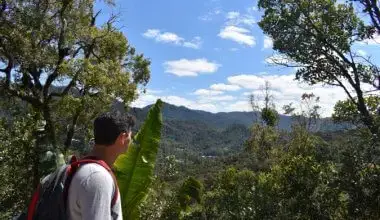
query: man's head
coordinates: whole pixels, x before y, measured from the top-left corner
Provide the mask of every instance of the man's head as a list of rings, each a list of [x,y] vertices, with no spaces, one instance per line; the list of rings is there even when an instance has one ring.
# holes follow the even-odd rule
[[[134,125],[134,120],[132,116],[127,116],[117,113],[112,113],[109,112],[102,114],[95,119],[94,124],[94,129],[95,145],[102,146],[106,147],[110,151],[117,155],[122,153],[126,151],[131,140],[131,129]]]

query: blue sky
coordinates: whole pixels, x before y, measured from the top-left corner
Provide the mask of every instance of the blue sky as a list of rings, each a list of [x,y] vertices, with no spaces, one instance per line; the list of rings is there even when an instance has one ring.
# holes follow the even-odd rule
[[[257,96],[261,96],[261,88],[266,80],[270,82],[277,109],[291,102],[296,103],[304,92],[313,92],[321,98],[321,104],[324,116],[331,115],[333,105],[337,100],[344,99],[345,95],[340,88],[327,88],[320,85],[312,87],[293,81],[295,69],[291,68],[276,67],[271,65],[270,58],[274,56],[274,52],[271,48],[271,40],[263,34],[257,24],[261,16],[261,12],[257,9],[255,0],[194,0],[190,1],[178,0],[162,0],[158,1],[138,0],[130,0],[126,1],[118,0],[114,8],[103,8],[102,21],[111,13],[116,13],[120,15],[119,24],[130,42],[137,50],[151,60],[151,79],[148,85],[146,94],[141,94],[139,99],[135,101],[132,105],[140,107],[153,103],[158,98],[175,105],[182,105],[192,109],[198,109],[213,112],[249,111],[248,95],[253,93]],[[361,55],[372,55],[376,62],[380,60],[375,58],[380,56],[379,47],[380,37],[377,40],[363,44],[359,44],[355,47]],[[103,7],[102,3],[98,4],[98,8]]]

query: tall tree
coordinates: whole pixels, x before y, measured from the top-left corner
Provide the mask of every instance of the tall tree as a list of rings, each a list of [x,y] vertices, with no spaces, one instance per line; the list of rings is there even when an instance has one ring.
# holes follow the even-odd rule
[[[380,2],[377,0],[351,0],[352,2],[356,2],[360,3],[363,7],[363,12],[368,14],[369,18],[370,18],[373,29],[369,30],[372,32],[370,33],[377,32],[379,35],[380,33]]]
[[[109,108],[113,101],[117,98],[122,99],[127,105],[136,98],[139,85],[146,85],[150,77],[149,61],[135,51],[129,44],[122,32],[115,26],[116,16],[112,16],[102,24],[98,19],[100,12],[94,9],[95,0],[65,0],[61,1],[45,0],[10,0],[1,2],[0,11],[0,96],[19,99],[24,104],[31,106],[36,122],[44,124],[42,131],[46,145],[54,152],[66,152],[70,146],[75,133],[80,130],[86,134],[86,129],[91,128],[90,119],[96,114]],[[35,148],[42,148],[43,144],[38,144]],[[112,1],[108,0],[107,3],[112,4]]]
[[[249,97],[250,104],[253,111],[255,124],[256,123],[260,122],[259,121],[264,125],[274,127],[278,124],[279,118],[278,112],[276,111],[276,107],[274,103],[274,97],[271,92],[271,87],[270,82],[266,81],[263,87],[260,89],[262,93],[262,96],[258,96],[252,93]]]
[[[348,97],[355,105],[361,116],[361,121],[368,127],[372,134],[377,134],[379,129],[369,111],[365,101],[366,91],[375,89],[370,85],[374,85],[380,74],[378,67],[367,58],[357,55],[352,47],[354,43],[370,37],[367,25],[356,16],[354,8],[352,4],[337,4],[335,0],[317,0],[313,1],[303,0],[291,0],[287,1],[271,0],[260,0],[258,4],[260,8],[264,9],[264,15],[262,19],[259,23],[264,32],[272,37],[274,42],[274,49],[285,56],[294,63],[277,63],[282,65],[299,67],[296,73],[296,79],[305,81],[311,84],[315,84],[320,83],[340,87],[344,90]]]

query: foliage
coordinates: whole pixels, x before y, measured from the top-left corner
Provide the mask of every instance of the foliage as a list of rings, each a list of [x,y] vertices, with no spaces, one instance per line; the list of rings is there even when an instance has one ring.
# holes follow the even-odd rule
[[[35,140],[32,133],[26,131],[33,129],[34,123],[33,117],[27,116],[21,118],[15,118],[10,122],[2,119],[0,123],[0,180],[0,219],[9,219],[20,211],[24,209],[30,197],[30,195],[33,190],[31,182],[33,181],[31,173],[32,171],[32,165],[36,158],[31,157],[33,154],[33,144]]]
[[[258,25],[263,29],[263,31],[273,39],[273,48],[287,58],[275,63],[286,66],[297,67],[296,79],[305,81],[312,85],[320,83],[330,86],[336,86],[341,87],[348,97],[356,106],[362,116],[361,120],[373,134],[377,133],[379,128],[375,124],[364,101],[365,93],[364,86],[372,85],[378,78],[379,72],[379,68],[368,59],[357,55],[352,48],[353,44],[364,39],[371,37],[368,33],[368,28],[360,18],[356,15],[353,5],[349,4],[337,4],[335,0],[318,0],[314,1],[304,0],[276,1],[278,0],[260,0],[258,4],[260,8],[264,9],[264,15]]]
[[[369,16],[371,23],[371,25],[368,30],[369,34],[373,34],[375,32],[380,33],[380,6],[378,1],[374,0],[350,0],[353,2],[359,2],[363,7],[363,12],[367,14]]]
[[[252,93],[250,96],[250,104],[255,115],[255,123],[259,123],[260,122],[265,125],[274,127],[279,124],[278,123],[280,118],[275,106],[274,101],[274,97],[271,93],[271,87],[270,82],[266,81],[264,86],[261,88],[261,92],[263,93],[262,97],[259,96]],[[260,114],[257,113],[260,112]]]
[[[88,132],[92,127],[91,122],[95,115],[107,110],[116,98],[122,99],[127,105],[137,98],[137,88],[141,85],[145,86],[149,79],[150,73],[149,68],[150,62],[132,48],[123,34],[115,25],[116,17],[112,16],[103,24],[96,25],[100,12],[94,10],[94,0],[66,0],[62,1],[40,0],[11,0],[2,2],[0,9],[0,61],[1,65],[0,74],[0,93],[2,98],[14,98],[21,101],[21,106],[26,106],[36,114],[36,123],[40,122],[45,125],[40,131],[44,138],[39,144],[37,152],[42,152],[46,146],[50,146],[53,153],[57,155],[61,152],[66,153],[71,146],[73,139],[78,131],[82,134],[81,138],[86,140]],[[34,176],[33,183],[37,183],[40,176]]]
[[[345,100],[343,101],[338,101],[335,105],[334,110],[334,114],[332,115],[333,119],[337,122],[350,122],[356,125],[360,125],[362,122],[361,117],[363,116],[357,110],[355,103],[349,100]],[[370,95],[364,99],[367,107],[371,116],[374,118],[375,123],[377,123],[377,126],[380,126],[380,116],[378,110],[379,105],[380,107],[380,96],[372,95]]]
[[[279,116],[277,111],[275,109],[269,108],[263,108],[261,111],[261,117],[264,122],[267,126],[271,126],[272,127],[276,126],[279,120]]]
[[[123,215],[124,219],[137,219],[139,215],[138,205],[145,199],[151,183],[152,182],[154,167],[155,163],[161,136],[162,118],[161,111],[162,101],[158,100],[155,105],[151,108],[145,121],[139,132],[136,134],[134,142],[131,145],[126,153],[118,157],[114,165],[115,173],[118,183],[121,196]]]
[[[202,204],[202,200],[203,186],[199,181],[192,177],[188,177],[182,184],[179,188],[177,192],[173,195],[168,204],[165,208],[160,219],[186,219],[186,216],[192,215],[191,205],[196,204]]]
[[[173,185],[161,180],[157,177],[155,177],[149,190],[146,200],[141,203],[139,207],[140,219],[144,220],[153,219],[160,219],[164,212],[166,207],[168,206],[172,199],[175,188]]]
[[[246,145],[246,151],[252,153],[259,159],[262,160],[268,159],[270,153],[272,149],[276,146],[279,136],[278,131],[277,133],[276,129],[271,126],[263,126],[258,124],[254,124],[252,128],[250,138],[247,140]]]

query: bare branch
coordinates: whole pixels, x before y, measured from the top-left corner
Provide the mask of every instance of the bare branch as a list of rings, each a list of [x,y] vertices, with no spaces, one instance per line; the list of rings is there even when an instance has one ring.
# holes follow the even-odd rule
[[[100,10],[94,15],[96,16],[93,16],[91,21],[90,26],[95,26],[96,20],[96,19],[99,15],[101,12],[101,10]]]

